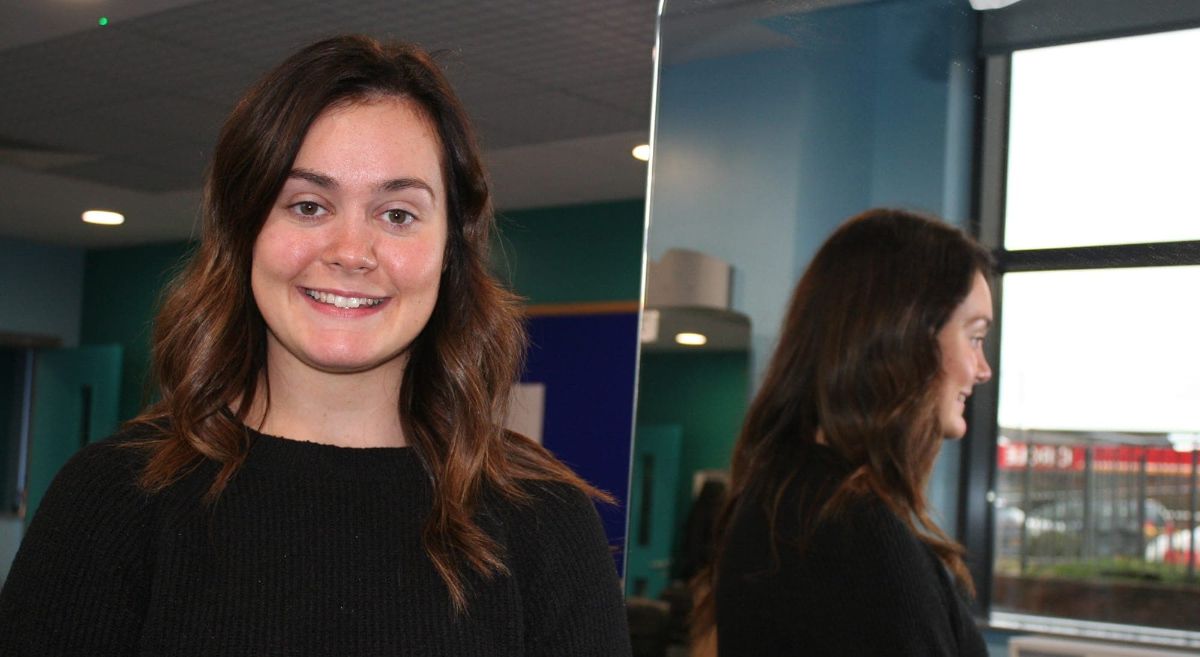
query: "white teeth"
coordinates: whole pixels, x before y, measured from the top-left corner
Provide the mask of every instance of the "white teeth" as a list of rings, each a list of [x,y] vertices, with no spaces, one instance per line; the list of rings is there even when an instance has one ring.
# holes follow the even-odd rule
[[[353,309],[361,307],[370,307],[380,304],[384,300],[362,297],[345,297],[333,294],[309,289],[305,289],[305,294],[317,301],[344,309]]]

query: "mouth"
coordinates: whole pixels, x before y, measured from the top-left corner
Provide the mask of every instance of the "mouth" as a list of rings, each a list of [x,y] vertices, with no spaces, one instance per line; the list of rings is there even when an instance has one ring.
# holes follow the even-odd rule
[[[340,309],[351,309],[364,308],[376,306],[384,302],[387,298],[381,298],[361,296],[344,296],[332,293],[306,288],[301,288],[304,294],[318,303],[334,306]]]
[[[967,399],[970,395],[970,393],[959,392],[957,397],[957,401],[961,403],[965,403]]]

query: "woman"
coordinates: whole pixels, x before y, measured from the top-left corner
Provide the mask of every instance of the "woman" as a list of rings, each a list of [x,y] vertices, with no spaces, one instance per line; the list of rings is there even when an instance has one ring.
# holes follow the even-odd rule
[[[991,267],[988,253],[961,232],[935,221],[899,211],[875,210],[848,220],[820,249],[795,290],[776,352],[757,397],[753,400],[733,455],[730,501],[722,518],[717,565],[698,577],[698,602],[693,632],[702,650],[711,650],[714,632],[720,657],[787,655],[986,656],[986,648],[960,593],[973,589],[960,546],[941,531],[930,517],[924,491],[943,438],[960,438],[965,434],[964,405],[974,386],[991,378],[981,347],[993,317],[987,279]]]
[[[154,333],[155,373],[162,398],[110,441],[86,448],[63,469],[32,522],[0,601],[0,653],[134,655],[610,655],[630,652],[622,602],[601,526],[588,496],[607,499],[533,442],[499,426],[511,384],[518,374],[524,339],[518,303],[487,274],[486,263],[492,217],[487,183],[467,118],[442,74],[424,52],[409,46],[341,36],[306,47],[267,75],[239,102],[221,132],[205,185],[203,240],[192,262],[164,299]]]

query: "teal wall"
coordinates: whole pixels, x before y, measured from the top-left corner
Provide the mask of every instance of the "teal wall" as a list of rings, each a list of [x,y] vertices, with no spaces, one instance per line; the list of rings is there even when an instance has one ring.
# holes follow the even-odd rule
[[[176,242],[128,247],[89,250],[86,255],[82,307],[81,342],[85,344],[119,344],[124,348],[120,389],[119,417],[122,422],[135,416],[147,399],[148,390],[146,383],[150,359],[150,335],[153,319],[162,289],[181,266],[191,247],[190,242]]]
[[[79,341],[80,312],[84,271],[84,250],[79,248],[54,246],[7,238],[0,238],[0,284],[3,288],[0,304],[0,332],[31,334],[60,338],[63,346],[75,346]]]
[[[0,238],[0,285],[4,291],[0,295],[0,332],[35,335],[56,338],[67,348],[78,345],[84,269],[84,249],[54,246],[10,238]],[[0,511],[0,583],[5,579],[23,533],[23,522],[16,516]]]
[[[750,377],[749,355],[745,352],[684,352],[650,353],[643,351],[640,364],[636,425],[679,425],[683,433],[676,502],[675,536],[680,536],[692,499],[692,475],[699,470],[728,468],[733,447],[747,406]]]
[[[531,304],[576,303],[606,301],[634,301],[640,298],[641,269],[644,227],[644,202],[633,200],[504,212],[498,213],[499,236],[493,252],[493,263],[497,273]]]

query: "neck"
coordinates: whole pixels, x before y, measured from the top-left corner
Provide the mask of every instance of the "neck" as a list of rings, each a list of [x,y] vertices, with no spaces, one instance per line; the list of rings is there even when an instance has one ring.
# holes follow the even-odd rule
[[[297,440],[349,447],[389,447],[406,445],[398,409],[400,386],[405,364],[402,359],[364,372],[346,373],[323,372],[286,357],[268,359],[268,365],[260,383],[253,408],[247,416],[247,423],[265,433]],[[268,381],[270,397],[267,405]]]

